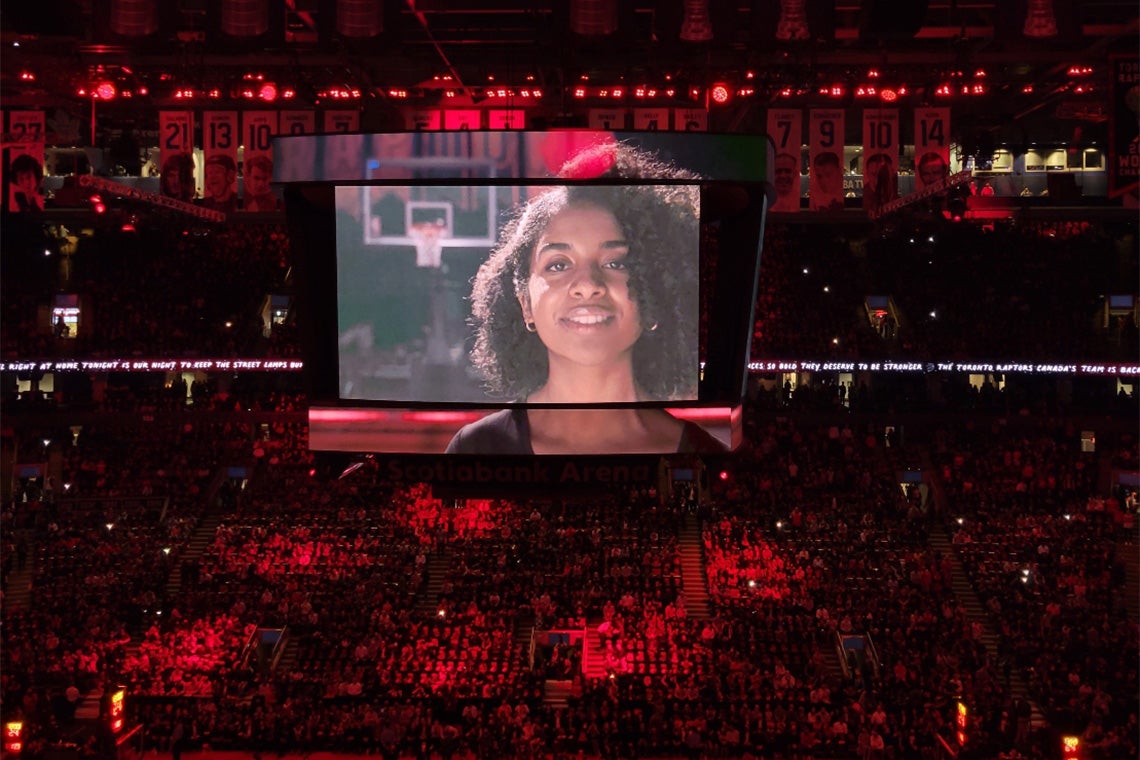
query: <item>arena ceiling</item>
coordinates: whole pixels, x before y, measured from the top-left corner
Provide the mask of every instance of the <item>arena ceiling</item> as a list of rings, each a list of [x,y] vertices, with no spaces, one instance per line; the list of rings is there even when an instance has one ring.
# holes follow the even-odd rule
[[[271,82],[296,94],[290,108],[320,106],[341,95],[360,106],[365,129],[390,127],[401,107],[478,104],[502,88],[549,123],[574,123],[575,115],[597,104],[598,88],[621,88],[621,105],[629,106],[639,85],[656,91],[661,105],[706,105],[709,86],[723,81],[736,96],[725,105],[715,124],[726,132],[753,128],[768,106],[860,105],[858,87],[869,85],[903,92],[896,105],[950,104],[970,128],[1016,131],[1058,129],[1057,122],[1076,121],[1094,128],[1108,119],[1108,57],[1137,52],[1140,10],[1135,0],[917,0],[909,4],[878,0],[342,0],[41,0],[6,4],[0,16],[0,93],[5,109],[85,104],[100,83],[113,83],[117,98],[95,103],[104,119],[172,105],[180,92],[193,91],[195,108],[227,107],[255,82]],[[1028,20],[1044,13],[1056,23],[1030,32]]]

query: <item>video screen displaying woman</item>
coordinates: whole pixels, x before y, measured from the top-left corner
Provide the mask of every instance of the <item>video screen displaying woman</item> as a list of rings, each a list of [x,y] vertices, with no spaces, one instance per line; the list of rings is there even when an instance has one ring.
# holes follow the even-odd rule
[[[665,183],[696,178],[627,146],[610,144],[582,154],[561,172],[567,178],[602,175],[602,182],[535,187],[496,216],[507,220],[495,233],[493,245],[466,247],[461,241],[474,239],[462,219],[484,217],[480,204],[496,204],[517,187],[463,194],[450,206],[439,199],[462,188],[436,187],[433,199],[413,198],[421,188],[384,188],[374,205],[378,222],[360,222],[374,234],[403,221],[398,231],[418,252],[405,258],[409,270],[393,277],[390,262],[383,278],[401,281],[387,310],[394,320],[369,321],[364,313],[370,288],[341,263],[341,398],[428,402],[502,402],[516,405],[464,427],[452,440],[448,452],[521,454],[691,451],[723,447],[697,426],[681,422],[658,407],[565,408],[561,405],[630,404],[696,400],[699,375],[699,187],[694,183]],[[365,354],[388,354],[384,389],[369,374]],[[398,346],[377,346],[395,330],[404,336]],[[650,176],[652,184],[619,182]],[[425,246],[437,248],[435,257],[418,253]],[[462,198],[478,200],[464,210]]]

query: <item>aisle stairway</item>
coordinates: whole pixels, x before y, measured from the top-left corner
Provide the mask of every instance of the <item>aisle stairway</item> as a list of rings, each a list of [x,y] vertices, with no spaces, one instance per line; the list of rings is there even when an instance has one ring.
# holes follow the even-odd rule
[[[26,531],[26,538],[28,542],[27,560],[24,568],[12,570],[9,575],[3,597],[3,605],[6,613],[12,613],[27,610],[30,605],[32,593],[32,585],[36,563],[36,553],[35,548],[31,541],[31,531]]]
[[[1135,625],[1140,626],[1140,536],[1135,527],[1130,535],[1121,539],[1116,542],[1116,556],[1124,563],[1125,571],[1125,580],[1124,587],[1120,592],[1123,596],[1123,605],[1127,611],[1129,620]]]
[[[608,675],[606,664],[605,650],[601,643],[600,636],[597,631],[597,627],[601,624],[602,619],[590,621],[587,627],[583,648],[582,667],[584,677],[587,681],[604,678]]]
[[[700,521],[695,515],[686,513],[683,518],[678,536],[678,550],[680,555],[682,574],[682,588],[685,598],[686,611],[690,618],[701,620],[710,618],[709,600],[703,554],[703,546]]]
[[[214,540],[217,530],[224,518],[220,515],[215,513],[206,515],[202,518],[168,577],[165,592],[167,600],[176,600],[180,592],[183,580],[182,567],[187,564],[197,564],[209,546]]]
[[[1000,634],[994,630],[989,613],[978,596],[964,567],[958,557],[946,528],[935,520],[931,526],[928,538],[929,547],[934,551],[949,558],[951,569],[951,588],[965,613],[967,622],[980,626],[979,640],[984,646],[991,663],[997,663],[999,658]],[[1028,687],[1021,673],[1014,668],[1011,672],[1008,688],[1010,695],[1014,700],[1023,699],[1031,706],[1031,726],[1043,726],[1047,724],[1047,719],[1029,693]],[[948,514],[949,505],[940,479],[932,469],[929,479],[935,503],[935,511],[939,514]]]
[[[423,616],[433,616],[438,613],[440,596],[445,579],[449,571],[451,561],[450,554],[443,549],[429,554],[427,558],[426,576],[424,588],[419,597],[416,608],[417,614]]]

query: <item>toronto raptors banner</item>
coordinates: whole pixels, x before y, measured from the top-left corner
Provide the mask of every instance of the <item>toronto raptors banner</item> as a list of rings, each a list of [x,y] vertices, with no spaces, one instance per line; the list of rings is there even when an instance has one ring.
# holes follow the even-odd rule
[[[316,115],[314,111],[306,110],[279,111],[279,126],[278,135],[292,135],[311,134],[316,132]]]
[[[8,211],[17,213],[41,211],[43,207],[42,185],[45,150],[45,118],[42,111],[12,111],[7,114],[8,121],[4,143],[5,153],[5,168],[4,177],[8,184],[6,199]]]
[[[877,212],[882,206],[897,198],[898,160],[899,147],[898,134],[899,114],[897,109],[874,109],[863,110],[863,207],[870,212]]]
[[[339,132],[340,133],[355,132],[359,131],[359,120],[360,116],[359,111],[353,110],[336,110],[323,112],[323,131],[327,133]]]
[[[919,107],[914,111],[915,156],[915,190],[919,191],[929,186],[942,181],[948,175],[949,157],[950,109],[943,107],[937,108]]]
[[[1109,164],[1108,177],[1110,198],[1130,193],[1135,193],[1140,186],[1140,61],[1135,57],[1113,57],[1110,62],[1111,86]]]
[[[278,114],[274,111],[247,111],[242,114],[243,157],[242,166],[243,196],[242,207],[245,211],[258,212],[279,210],[281,204],[270,185],[273,175],[273,160],[272,139],[278,132]]]
[[[201,204],[207,208],[227,213],[237,209],[237,152],[239,141],[238,119],[236,111],[206,111],[203,115],[203,133],[204,175],[203,190]]]
[[[622,130],[626,128],[626,124],[627,110],[617,108],[613,109],[607,108],[601,109],[590,109],[588,116],[590,129],[603,131]]]
[[[771,210],[783,212],[795,212],[800,210],[800,175],[802,148],[802,111],[798,109],[771,109],[768,113],[767,124],[768,136],[773,142],[775,154],[773,175],[777,195],[777,199]]]
[[[809,209],[817,211],[841,210],[844,205],[843,172],[843,153],[845,122],[845,113],[843,109],[811,109],[809,117],[809,154],[810,158],[809,181]]]
[[[195,168],[193,154],[193,112],[188,110],[161,111],[159,115],[159,131],[161,170],[161,188],[164,195],[186,202],[192,201],[196,195],[195,178]]]

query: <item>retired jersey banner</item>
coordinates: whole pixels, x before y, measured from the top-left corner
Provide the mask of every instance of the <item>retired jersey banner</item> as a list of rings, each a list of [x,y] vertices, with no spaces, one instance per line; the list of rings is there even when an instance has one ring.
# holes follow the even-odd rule
[[[279,116],[279,128],[277,134],[284,135],[311,134],[316,132],[316,115],[314,111],[298,110],[280,111]]]
[[[481,129],[482,119],[482,111],[478,109],[444,109],[443,115],[444,119],[444,129],[449,131],[462,130],[477,130]]]
[[[488,111],[488,129],[493,130],[509,130],[524,129],[526,124],[526,113],[525,109],[492,109]]]
[[[874,109],[863,110],[863,208],[871,212],[876,212],[883,206],[897,198],[899,141],[899,113],[897,109]]]
[[[159,115],[159,141],[161,168],[160,173],[162,194],[185,202],[191,202],[196,195],[195,178],[195,168],[193,154],[193,112],[186,110],[181,111],[161,111]]]
[[[278,210],[283,206],[270,185],[274,171],[272,139],[278,132],[278,113],[271,111],[247,111],[242,114],[243,153],[242,170],[242,209],[251,212],[261,212]]]
[[[4,178],[8,184],[6,198],[8,210],[15,213],[42,211],[44,206],[42,191],[43,167],[45,152],[45,117],[43,111],[12,111],[7,114],[8,121],[4,146],[6,156]]]
[[[950,109],[946,107],[934,108],[920,107],[914,111],[915,129],[915,190],[918,191],[942,181],[948,176],[949,161]]]
[[[607,131],[618,130],[624,130],[626,126],[627,110],[618,108],[616,109],[605,108],[603,109],[590,109],[588,116],[590,129]]]
[[[800,176],[802,149],[802,111],[798,109],[770,109],[767,115],[767,132],[774,145],[774,183],[777,195],[777,200],[770,210],[784,212],[795,212],[800,210]]]
[[[845,127],[845,111],[841,109],[811,109],[809,117],[809,208],[814,211],[828,211],[841,210],[844,206],[843,171],[843,154]]]
[[[1129,193],[1135,193],[1140,186],[1140,59],[1133,57],[1111,57],[1110,62],[1111,90],[1110,111],[1109,169],[1108,173],[1109,197],[1115,197]]]
[[[239,141],[238,116],[236,111],[206,111],[203,115],[203,132],[204,178],[201,205],[210,209],[227,213],[237,209],[237,157]]]
[[[408,129],[414,131],[430,131],[441,130],[443,125],[442,112],[438,109],[407,109],[405,112],[405,121]]]
[[[670,109],[666,108],[633,108],[634,120],[634,130],[653,131],[657,130],[668,131],[670,127],[669,117],[670,113]]]
[[[673,122],[675,131],[704,132],[708,131],[708,111],[704,109],[682,108],[673,109]]]
[[[327,133],[337,132],[342,133],[359,131],[359,123],[360,115],[358,110],[337,110],[335,111],[325,111],[323,115],[323,131]]]
[[[272,157],[272,138],[278,134],[278,114],[274,111],[262,111],[247,111],[242,113],[242,129],[243,161],[248,161],[251,157],[259,155]]]

